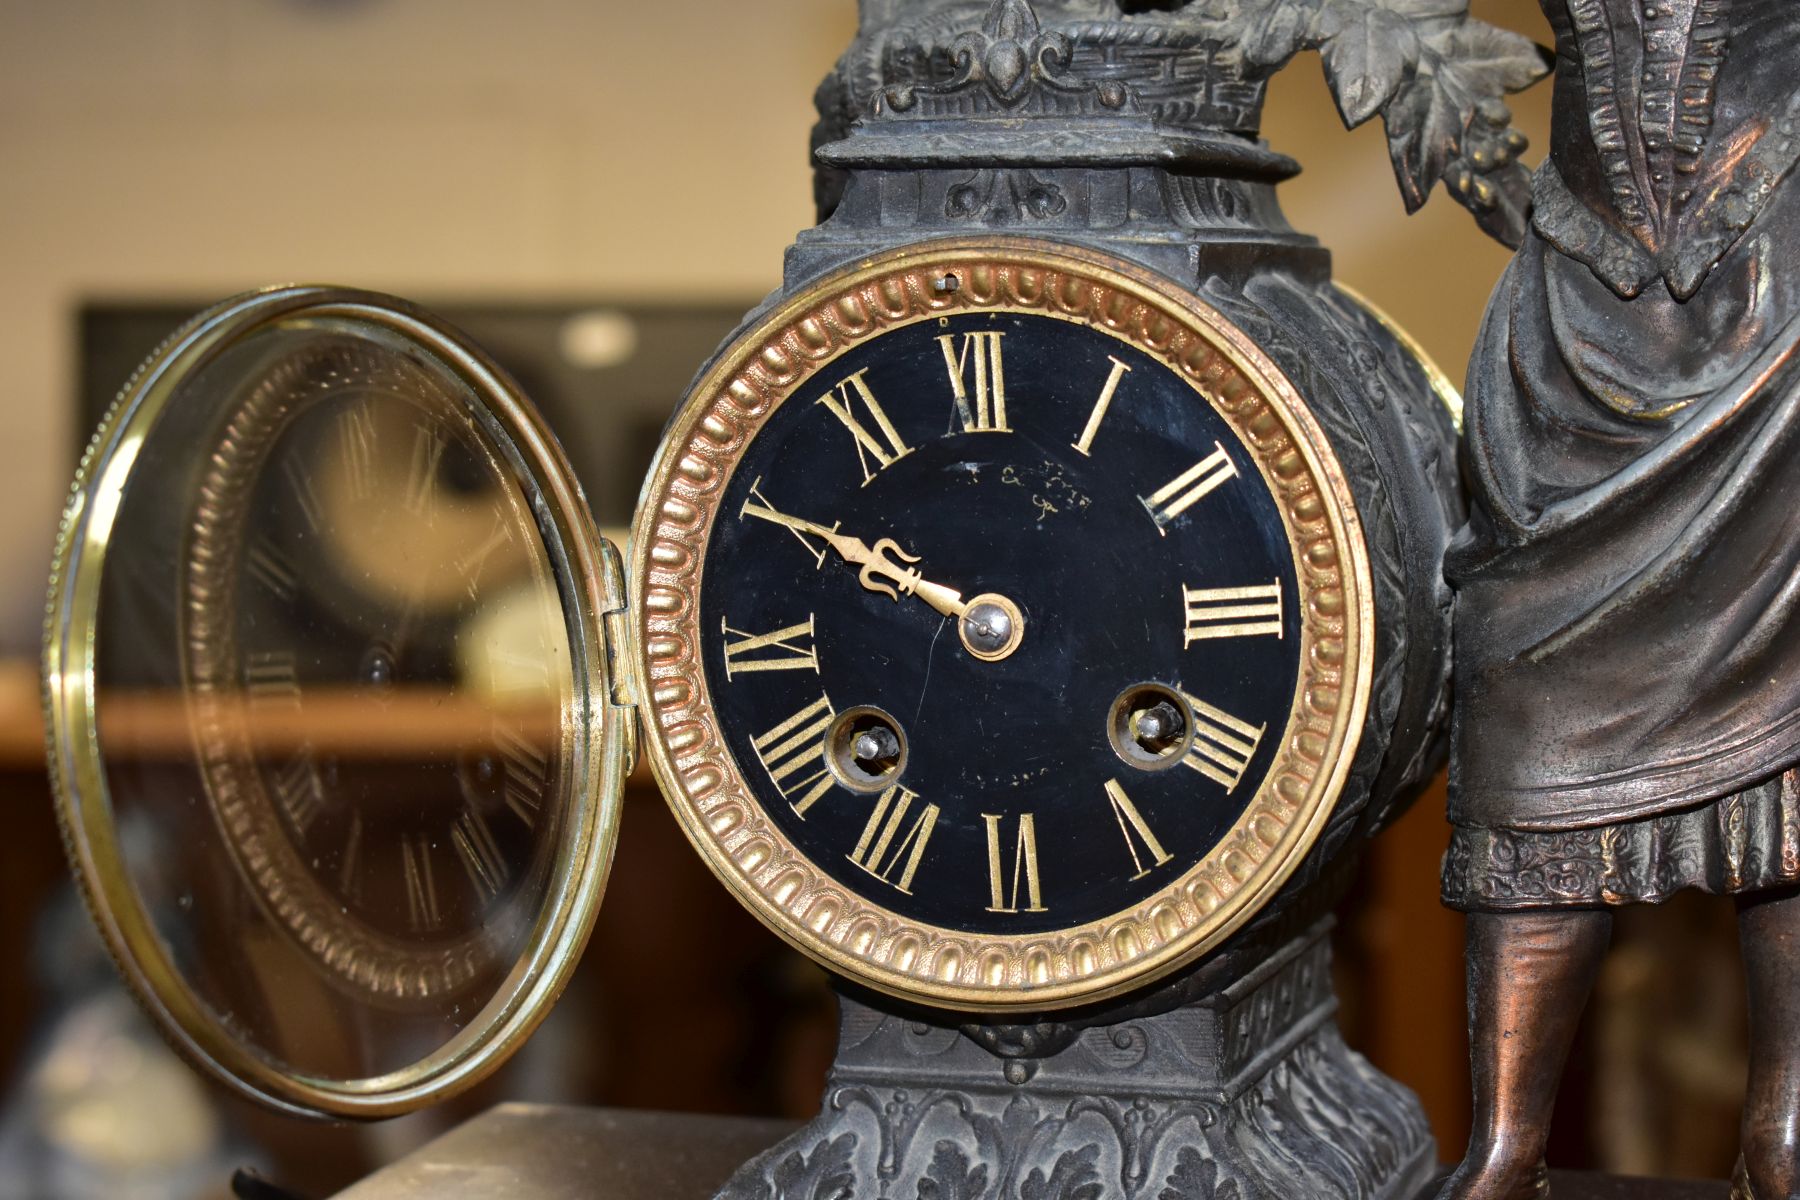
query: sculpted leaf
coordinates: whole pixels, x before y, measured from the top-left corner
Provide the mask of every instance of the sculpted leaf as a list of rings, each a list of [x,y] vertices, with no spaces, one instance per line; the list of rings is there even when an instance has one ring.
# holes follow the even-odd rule
[[[1460,152],[1463,136],[1475,112],[1476,100],[1451,74],[1437,70],[1417,74],[1385,114],[1390,153],[1408,212],[1420,208],[1454,156]]]
[[[772,1200],[854,1200],[855,1175],[849,1161],[856,1142],[855,1133],[845,1133],[835,1138],[820,1142],[809,1156],[797,1150],[780,1161],[770,1174],[775,1189]]]
[[[1215,1161],[1204,1156],[1194,1146],[1184,1146],[1179,1150],[1174,1168],[1158,1196],[1158,1200],[1212,1200],[1217,1176],[1217,1165]]]
[[[1522,35],[1483,23],[1469,22],[1454,27],[1439,39],[1432,39],[1433,47],[1466,87],[1478,95],[1496,96],[1525,89],[1546,75],[1553,61],[1549,53]]]
[[[1333,31],[1320,51],[1326,75],[1345,125],[1356,127],[1378,112],[1391,99],[1418,62],[1420,38],[1406,19],[1383,7],[1341,0],[1327,8],[1325,28]]]
[[[1529,86],[1547,74],[1553,58],[1527,38],[1470,18],[1467,0],[1242,0],[1243,43],[1248,61],[1262,68],[1277,68],[1302,49],[1318,49],[1336,104],[1345,123],[1353,128],[1379,113],[1384,119],[1392,162],[1408,211],[1416,211],[1447,172],[1455,172],[1450,187],[1453,196],[1472,211],[1484,229],[1509,245],[1522,238],[1528,205],[1529,175],[1517,161],[1527,143],[1512,127],[1503,96]],[[1479,113],[1479,131],[1469,132]]]
[[[985,1163],[971,1169],[967,1156],[961,1146],[949,1139],[936,1142],[932,1161],[918,1185],[917,1200],[979,1200],[987,1185],[988,1169]]]
[[[1057,1160],[1047,1180],[1040,1169],[1033,1169],[1021,1188],[1021,1200],[1101,1200],[1106,1193],[1095,1164],[1099,1151],[1098,1145],[1091,1144],[1081,1149],[1063,1153]]]
[[[1220,1180],[1217,1160],[1202,1155],[1198,1148],[1184,1145],[1178,1153],[1175,1166],[1156,1200],[1240,1200],[1242,1194],[1238,1181],[1230,1177]]]
[[[1316,44],[1309,34],[1316,12],[1316,0],[1246,0],[1240,12],[1243,28],[1242,43],[1247,60],[1259,66],[1274,67],[1284,63],[1299,50]]]

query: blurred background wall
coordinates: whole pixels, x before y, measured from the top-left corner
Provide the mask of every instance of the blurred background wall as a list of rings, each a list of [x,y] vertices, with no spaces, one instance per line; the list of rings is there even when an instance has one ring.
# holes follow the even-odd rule
[[[89,0],[0,0],[0,397],[8,434],[0,443],[7,516],[0,533],[0,649],[31,650],[55,515],[80,438],[72,424],[74,305],[90,297],[213,295],[286,280],[340,282],[422,296],[532,298],[579,292],[681,300],[759,296],[778,283],[782,248],[811,217],[806,151],[811,91],[855,30],[854,0]],[[1283,190],[1293,220],[1335,249],[1341,276],[1395,314],[1459,377],[1481,307],[1505,255],[1441,198],[1414,220],[1405,220],[1377,126],[1343,134],[1313,63],[1303,63],[1276,81],[1267,136],[1308,170]],[[1480,0],[1482,15],[1543,37],[1532,0]],[[1541,142],[1543,90],[1521,101],[1523,126]]]
[[[31,675],[54,519],[86,429],[76,414],[78,307],[87,301],[216,296],[283,280],[342,282],[419,297],[535,303],[595,295],[632,303],[747,303],[778,284],[783,246],[812,218],[806,149],[813,87],[854,32],[853,0],[0,0],[0,420],[0,799],[21,816],[0,846],[0,969],[10,974],[32,940],[23,929],[61,877],[42,774]],[[1484,304],[1507,256],[1441,195],[1416,217],[1405,217],[1378,125],[1343,132],[1314,61],[1302,61],[1274,83],[1264,133],[1307,170],[1281,191],[1292,222],[1333,248],[1339,276],[1394,315],[1459,380]],[[1422,1094],[1448,1155],[1467,1134],[1459,921],[1436,906],[1436,863],[1447,837],[1437,790],[1378,845],[1339,943],[1351,1041]],[[1610,1025],[1587,1040],[1565,1095],[1563,1158],[1647,1169],[1711,1170],[1728,1150],[1702,1138],[1676,1155],[1655,1133],[1666,1114],[1605,1108],[1581,1068],[1603,1059],[1652,1081],[1669,1071],[1633,1021],[1666,999],[1670,961],[1642,949],[1673,941],[1676,925],[1653,924],[1608,976]],[[697,1092],[645,1046],[614,1048],[608,1086],[585,1098],[670,1107],[808,1110],[829,1048],[828,1004],[788,1041],[763,1049],[800,1067],[770,1079],[770,1060],[697,1050],[756,1080]],[[633,896],[692,888],[677,916],[722,938],[762,936],[693,862],[646,784],[630,806],[608,913],[631,907]],[[677,974],[622,985],[655,950],[604,916],[585,972],[598,978],[587,998],[625,1027],[718,980]],[[1686,1019],[1685,1067],[1716,1128],[1728,1130],[1736,1101],[1735,992],[1728,986]],[[784,1011],[816,1004],[823,988],[769,942],[766,961],[743,954],[756,1005]],[[31,1059],[26,1032],[46,1028],[45,997],[28,986],[0,985],[0,1084]],[[1548,34],[1533,0],[1474,0],[1477,15],[1543,40]],[[1515,101],[1520,126],[1542,147],[1549,95],[1544,87]],[[322,1187],[406,1142],[377,1143],[311,1176]],[[1687,917],[1680,936],[1718,957],[1720,916]]]

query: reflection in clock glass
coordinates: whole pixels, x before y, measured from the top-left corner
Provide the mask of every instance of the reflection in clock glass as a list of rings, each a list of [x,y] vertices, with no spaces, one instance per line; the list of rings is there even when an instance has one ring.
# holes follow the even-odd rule
[[[761,807],[802,852],[842,886],[889,911],[941,928],[995,935],[1030,934],[1102,920],[1143,902],[1199,864],[1248,809],[1273,764],[1300,687],[1299,584],[1280,503],[1231,424],[1179,373],[1107,330],[1030,312],[997,312],[928,318],[864,341],[823,367],[768,418],[733,470],[710,538],[701,593],[704,666],[721,728]]]
[[[275,1065],[325,1078],[356,1079],[402,1069],[449,1042],[506,989],[557,875],[583,693],[558,583],[566,552],[538,523],[532,477],[474,392],[448,366],[374,325],[315,319],[274,325],[248,336],[189,379],[142,442],[119,509],[102,590],[95,659],[100,746],[130,876],[187,987],[237,1037]]]

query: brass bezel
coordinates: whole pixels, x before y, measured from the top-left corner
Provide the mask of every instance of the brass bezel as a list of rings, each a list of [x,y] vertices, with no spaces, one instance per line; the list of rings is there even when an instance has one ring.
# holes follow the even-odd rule
[[[597,532],[572,471],[536,412],[501,371],[450,327],[398,299],[356,290],[286,286],[235,298],[203,313],[166,341],[123,389],[84,454],[60,525],[47,606],[43,675],[47,752],[66,849],[92,916],[123,978],[171,1043],[199,1069],[249,1098],[294,1115],[381,1118],[412,1111],[466,1089],[490,1074],[533,1032],[566,983],[592,928],[616,841],[622,787],[632,753],[633,715],[613,701],[602,615],[621,606],[617,553]],[[137,894],[119,849],[95,719],[95,637],[101,578],[112,546],[113,521],[141,444],[190,376],[249,333],[274,323],[315,318],[345,318],[378,325],[423,346],[469,384],[516,446],[568,562],[555,568],[570,621],[575,694],[563,720],[578,732],[567,777],[575,797],[549,894],[521,957],[491,1000],[455,1038],[405,1069],[358,1081],[316,1078],[278,1066],[229,1033],[180,975]]]
[[[1374,652],[1370,563],[1349,485],[1325,437],[1292,384],[1250,339],[1213,308],[1161,277],[1099,253],[1033,239],[987,237],[926,242],[874,257],[815,282],[755,320],[698,380],[667,430],[639,503],[631,541],[632,685],[641,706],[651,766],[685,832],[717,876],[768,926],[811,958],[861,984],[915,1002],[977,1012],[1047,1011],[1116,997],[1192,962],[1244,924],[1289,876],[1323,827],[1348,771],[1367,711]],[[1018,310],[1090,324],[1158,358],[1187,380],[1236,430],[1282,508],[1303,593],[1301,679],[1274,767],[1232,832],[1197,866],[1132,910],[1057,932],[1014,937],[985,936],[909,921],[852,893],[809,862],[760,810],[719,730],[698,650],[701,570],[722,494],[744,449],[770,414],[822,367],[850,347],[895,327],[955,312]],[[959,277],[956,289],[938,286],[947,273]]]

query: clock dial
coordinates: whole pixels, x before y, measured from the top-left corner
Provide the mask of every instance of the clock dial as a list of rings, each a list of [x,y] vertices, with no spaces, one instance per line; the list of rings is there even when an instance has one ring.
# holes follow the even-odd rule
[[[1360,731],[1369,680],[1366,559],[1342,474],[1292,386],[1224,318],[1177,289],[1097,255],[992,239],[901,251],[824,281],[748,330],[697,386],[667,437],[634,532],[641,693],[651,699],[651,760],[690,836],[727,883],[789,941],[863,983],[924,1002],[994,1010],[1060,1007],[1120,993],[1190,961],[1247,920],[1300,860],[1328,813]]]
[[[623,607],[617,554],[596,535],[566,464],[521,396],[459,336],[399,302],[363,293],[301,288],[249,295],[204,314],[158,351],[121,395],[83,460],[59,541],[44,664],[53,776],[76,871],[119,966],[175,1045],[228,1085],[279,1108],[310,1114],[384,1116],[419,1107],[475,1083],[516,1047],[559,991],[592,918],[610,859],[632,718],[612,697],[602,617]]]
[[[999,311],[928,317],[869,338],[835,360],[769,418],[737,462],[713,530],[701,583],[702,660],[721,728],[759,806],[794,846],[839,885],[910,919],[977,934],[1032,934],[1103,919],[1143,901],[1202,861],[1248,809],[1269,769],[1299,687],[1298,580],[1281,508],[1242,440],[1179,372],[1109,331],[1035,312]]]

